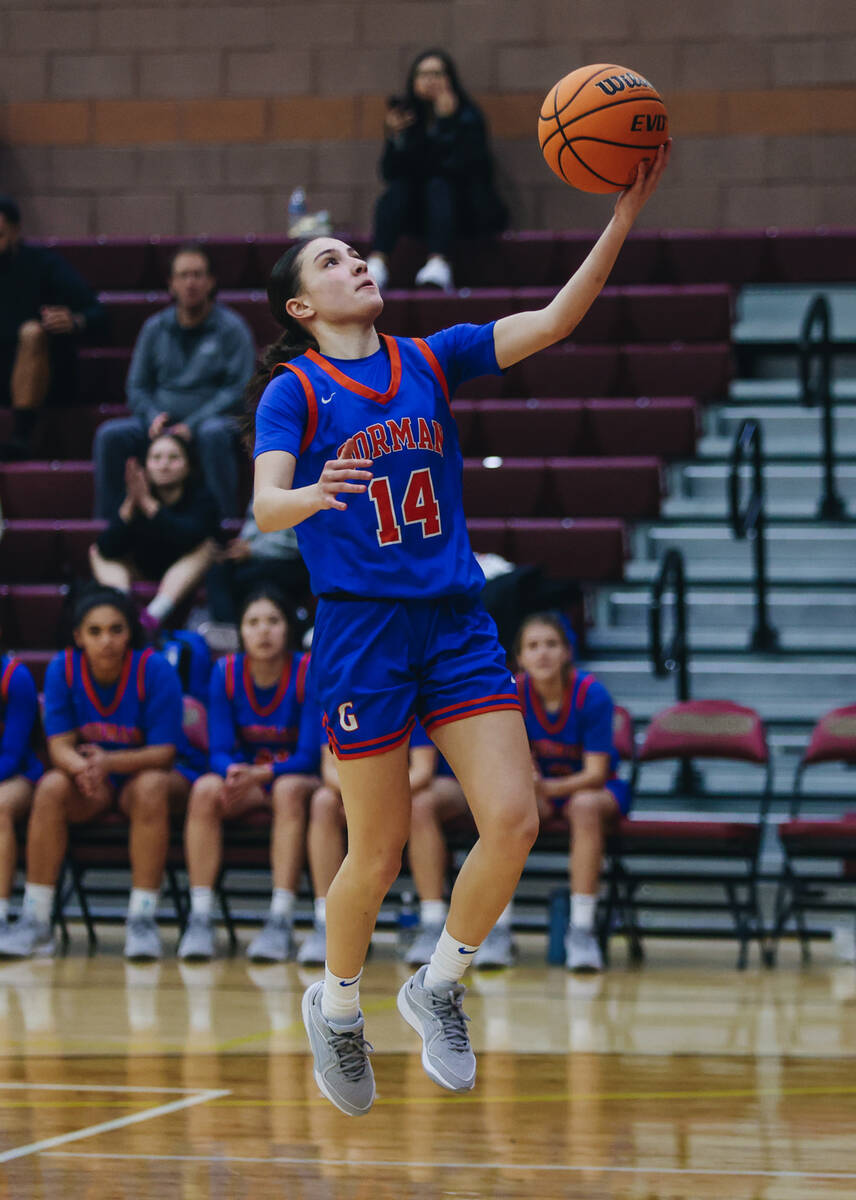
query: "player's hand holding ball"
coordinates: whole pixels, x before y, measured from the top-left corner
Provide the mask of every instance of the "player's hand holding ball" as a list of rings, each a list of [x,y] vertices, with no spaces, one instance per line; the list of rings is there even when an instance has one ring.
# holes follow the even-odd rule
[[[354,457],[354,442],[352,437],[345,444],[339,458],[329,461],[325,465],[316,487],[318,494],[318,510],[336,508],[345,512],[348,504],[336,498],[342,493],[364,493],[367,489],[367,483],[355,482],[362,480],[368,481],[372,479],[371,460]]]

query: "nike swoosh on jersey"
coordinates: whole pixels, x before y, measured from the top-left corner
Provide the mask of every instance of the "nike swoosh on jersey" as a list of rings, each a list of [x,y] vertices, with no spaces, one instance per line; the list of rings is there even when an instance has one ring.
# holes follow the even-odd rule
[[[335,392],[328,397],[321,397],[321,403],[326,405],[330,403],[336,394]]]

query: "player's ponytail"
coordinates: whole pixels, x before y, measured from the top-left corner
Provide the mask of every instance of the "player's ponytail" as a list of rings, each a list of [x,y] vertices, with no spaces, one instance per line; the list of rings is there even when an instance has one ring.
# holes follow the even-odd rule
[[[299,293],[301,285],[301,258],[303,250],[315,238],[304,238],[297,241],[281,256],[273,267],[267,289],[269,305],[272,316],[283,329],[282,335],[261,353],[255,371],[245,390],[247,417],[247,438],[251,448],[254,435],[255,413],[260,399],[278,364],[290,361],[312,348],[318,350],[317,342],[299,322],[289,315],[286,309],[287,301]]]

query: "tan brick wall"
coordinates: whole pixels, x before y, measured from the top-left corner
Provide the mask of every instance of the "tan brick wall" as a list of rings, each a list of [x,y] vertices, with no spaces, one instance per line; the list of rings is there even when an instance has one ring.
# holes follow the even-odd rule
[[[0,188],[20,195],[31,232],[40,234],[258,232],[282,230],[289,191],[299,183],[307,188],[311,205],[330,208],[341,227],[367,227],[377,192],[376,171],[385,96],[401,89],[405,70],[414,53],[434,43],[448,47],[491,120],[500,179],[518,227],[598,226],[609,212],[610,200],[576,193],[557,182],[541,161],[533,130],[540,100],[557,77],[581,63],[603,61],[633,67],[654,80],[668,101],[676,147],[670,179],[643,218],[644,224],[683,227],[853,225],[856,176],[856,7],[851,0],[653,0],[456,0],[256,0],[202,4],[175,0],[0,0]]]

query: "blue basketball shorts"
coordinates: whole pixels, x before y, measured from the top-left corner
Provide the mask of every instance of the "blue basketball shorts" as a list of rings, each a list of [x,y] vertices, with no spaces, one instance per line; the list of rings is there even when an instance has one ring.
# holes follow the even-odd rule
[[[416,717],[429,735],[441,725],[484,712],[521,709],[518,693],[493,621],[478,599],[463,596],[429,600],[321,599],[318,606],[312,649],[309,685],[322,710],[330,746],[340,760],[382,754],[408,741]]]

